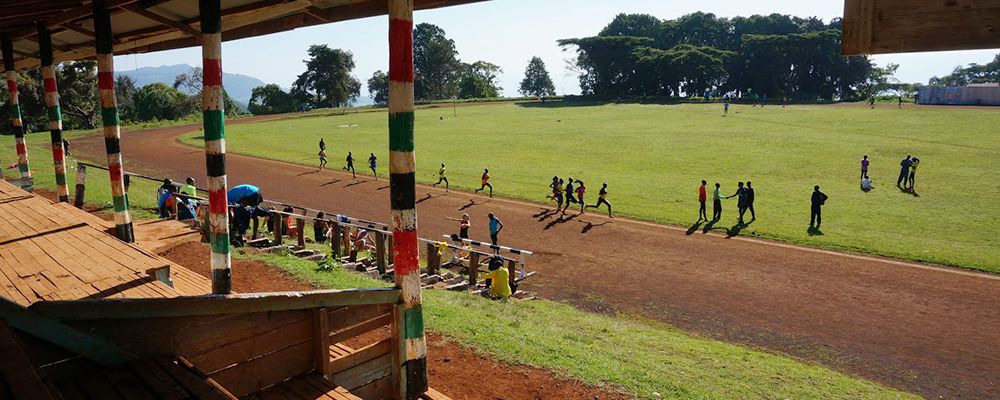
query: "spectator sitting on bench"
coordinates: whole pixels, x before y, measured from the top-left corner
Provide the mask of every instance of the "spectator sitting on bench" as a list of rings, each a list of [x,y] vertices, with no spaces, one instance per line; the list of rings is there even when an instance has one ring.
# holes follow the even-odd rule
[[[291,238],[297,237],[298,231],[298,227],[294,218],[292,215],[283,215],[283,233]],[[286,206],[282,211],[286,213],[290,214],[294,213],[294,209],[288,206]]]
[[[489,272],[485,275],[487,288],[483,290],[482,295],[489,298],[502,300],[510,297],[512,293],[509,283],[509,275],[507,269],[503,268],[503,260],[500,256],[495,256],[490,259],[489,266]]]
[[[374,241],[371,239],[367,230],[359,227],[356,231],[352,232],[351,236],[351,240],[353,244],[355,251],[360,252],[368,250],[375,250]]]
[[[319,212],[316,216],[317,220],[315,220],[313,224],[314,232],[314,237],[315,243],[325,243],[329,235],[330,227],[327,221],[325,219],[324,221],[325,215],[323,212]]]

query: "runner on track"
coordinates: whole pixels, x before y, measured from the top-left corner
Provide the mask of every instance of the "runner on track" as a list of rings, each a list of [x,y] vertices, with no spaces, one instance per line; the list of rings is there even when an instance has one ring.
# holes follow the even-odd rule
[[[493,198],[493,188],[490,182],[491,176],[488,169],[484,169],[484,172],[481,178],[482,185],[480,189],[475,190],[474,193],[478,193],[488,187],[489,189],[489,196]]]
[[[586,188],[583,181],[577,180],[576,194],[577,198],[577,203],[580,204],[580,213],[583,214],[585,207],[584,201],[584,197],[586,190]]]
[[[562,209],[562,214],[565,214],[566,210],[567,210],[571,203],[578,203],[575,197],[574,180],[571,176],[566,180],[568,181],[565,187],[565,205],[563,211]]]
[[[368,158],[369,163],[369,167],[372,171],[373,175],[375,178],[376,181],[377,179],[377,172],[376,174],[377,166],[377,157],[373,154],[375,153],[371,153],[369,159]]]
[[[349,150],[349,153],[346,159],[346,166],[342,169],[346,171],[351,171],[354,178],[356,178],[356,172],[354,166],[354,159],[352,154]]]
[[[319,169],[324,169],[327,163],[327,157],[325,149],[321,149],[318,154],[319,158]]]
[[[608,209],[608,215],[610,218],[614,218],[612,214],[612,208],[611,204],[607,199],[608,192],[607,189],[607,183],[605,182],[599,192],[599,197],[597,203],[593,205],[586,206],[586,208],[599,208],[602,204],[607,205]]]
[[[435,187],[443,182],[444,182],[446,186],[446,192],[451,191],[449,190],[450,184],[446,176],[446,167],[444,163],[442,163],[438,173],[439,180],[435,184],[431,185]]]

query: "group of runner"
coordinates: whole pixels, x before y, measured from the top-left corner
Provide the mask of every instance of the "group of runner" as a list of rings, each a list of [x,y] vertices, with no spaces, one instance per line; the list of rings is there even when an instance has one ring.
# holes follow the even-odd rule
[[[607,199],[608,194],[607,183],[603,183],[599,193],[597,202],[593,205],[585,205],[585,195],[587,188],[582,180],[575,180],[571,176],[565,181],[557,176],[553,176],[552,181],[549,186],[553,193],[545,198],[555,201],[557,206],[556,211],[564,215],[572,203],[580,206],[580,214],[584,213],[586,208],[598,208],[603,205],[607,206],[609,217],[613,218],[611,204]]]
[[[324,139],[321,138],[319,145],[320,150],[318,154],[319,158],[319,169],[325,169],[327,162],[326,145]],[[353,153],[349,151],[345,161],[346,163],[342,169],[345,171],[349,171],[352,173],[352,177],[356,178],[356,171],[354,165],[354,158]],[[370,153],[370,156],[368,160],[369,166],[373,176],[377,181],[377,164],[378,160],[374,153]]]

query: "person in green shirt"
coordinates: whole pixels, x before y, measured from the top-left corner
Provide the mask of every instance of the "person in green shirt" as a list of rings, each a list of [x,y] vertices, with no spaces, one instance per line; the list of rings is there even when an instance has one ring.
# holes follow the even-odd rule
[[[180,192],[182,194],[193,197],[197,195],[197,190],[195,186],[195,179],[192,177],[188,177],[186,180],[186,184],[181,187]]]
[[[715,187],[713,199],[713,221],[718,221],[721,219],[722,211],[722,201],[725,197],[721,192],[721,188],[719,183],[715,183]]]
[[[446,176],[446,167],[444,163],[442,163],[438,173],[439,177],[439,181],[431,186],[435,187],[443,182],[445,183],[446,187],[446,192],[450,191],[449,190],[449,185],[450,185]]]
[[[488,283],[488,290],[484,291],[484,295],[494,299],[506,299],[510,297],[512,292],[509,282],[509,275],[507,269],[503,268],[503,260],[498,257],[493,257],[489,264],[489,271],[485,277]]]

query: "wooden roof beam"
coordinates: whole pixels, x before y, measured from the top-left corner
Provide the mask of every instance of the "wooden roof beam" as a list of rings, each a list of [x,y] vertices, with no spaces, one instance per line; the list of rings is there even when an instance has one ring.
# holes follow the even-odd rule
[[[136,5],[128,5],[121,8],[166,26],[174,28],[186,33],[192,37],[201,38],[201,32],[193,28],[189,24],[171,19]]]
[[[909,0],[845,0],[843,26],[842,54],[847,55],[856,55],[949,50],[984,49],[1000,47],[1000,0],[949,0],[945,1]]]

